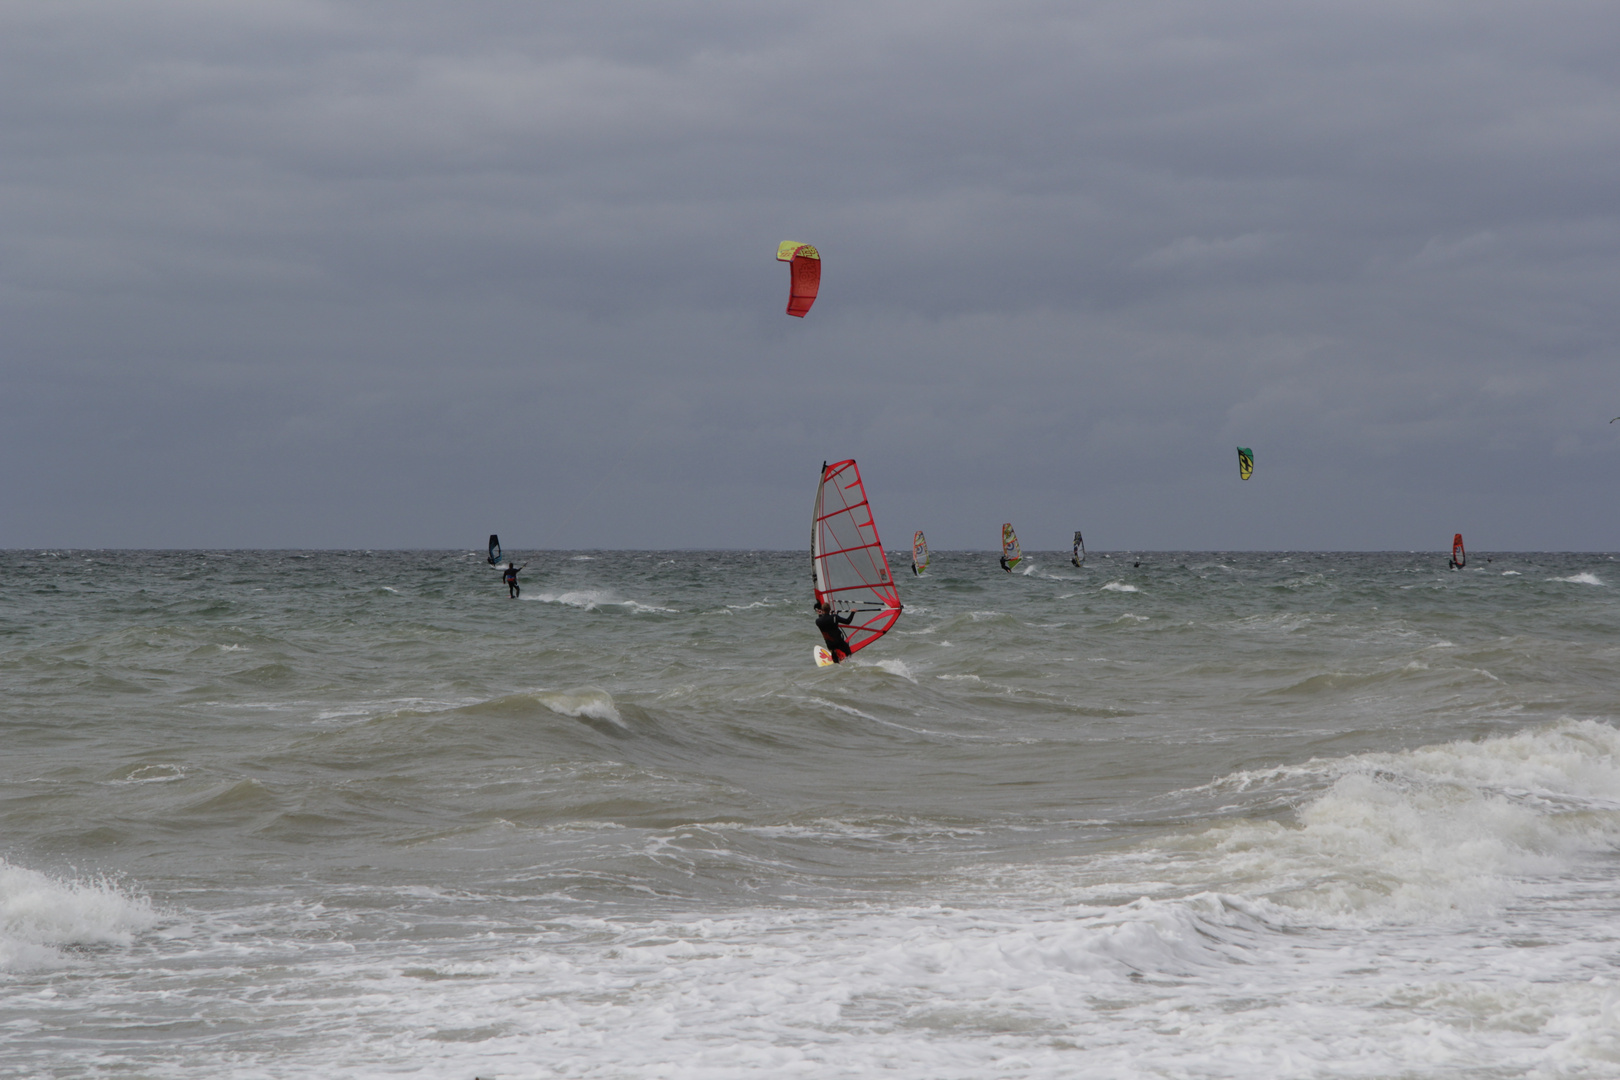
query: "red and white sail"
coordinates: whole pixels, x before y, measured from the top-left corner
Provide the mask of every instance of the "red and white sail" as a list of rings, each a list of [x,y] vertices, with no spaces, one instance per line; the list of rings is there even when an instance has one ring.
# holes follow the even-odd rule
[[[815,600],[830,602],[836,613],[854,612],[854,619],[843,631],[853,653],[885,634],[899,618],[902,607],[856,463],[853,459],[823,466],[813,514],[812,553]]]

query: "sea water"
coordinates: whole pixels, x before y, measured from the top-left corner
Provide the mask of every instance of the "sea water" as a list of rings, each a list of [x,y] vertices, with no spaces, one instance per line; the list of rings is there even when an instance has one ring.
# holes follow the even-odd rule
[[[893,632],[843,665],[816,669],[808,558],[802,553],[550,552],[529,555],[516,601],[480,552],[24,552],[0,555],[0,1075],[21,1077],[896,1078],[1614,1077],[1620,1074],[1620,566],[1610,554],[1498,555],[1450,572],[1444,554],[1095,554],[1079,569],[1062,553],[1034,553],[1009,576],[990,553],[939,553],[921,578],[895,557],[906,612]]]

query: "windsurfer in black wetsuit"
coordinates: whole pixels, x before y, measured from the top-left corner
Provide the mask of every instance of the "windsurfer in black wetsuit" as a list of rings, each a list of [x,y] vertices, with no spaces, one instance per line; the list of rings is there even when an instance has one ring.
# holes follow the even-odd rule
[[[1012,573],[1012,568],[1004,554],[1000,557],[999,562],[1001,567],[1005,572]]]
[[[850,612],[842,617],[835,615],[829,602],[823,600],[816,605],[817,615],[816,624],[823,637],[834,663],[839,663],[852,653],[840,627],[852,622],[854,613]]]
[[[517,567],[509,562],[507,567],[503,573],[503,580],[509,587],[509,598],[518,598],[521,591],[517,579],[518,572],[524,567]]]

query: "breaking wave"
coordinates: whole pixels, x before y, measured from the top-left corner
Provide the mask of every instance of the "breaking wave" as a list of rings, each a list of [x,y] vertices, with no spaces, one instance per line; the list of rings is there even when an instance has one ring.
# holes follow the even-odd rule
[[[64,947],[100,944],[128,944],[136,933],[154,926],[158,919],[148,899],[130,894],[110,882],[99,879],[65,881],[0,860],[0,971],[53,966],[64,961]]]

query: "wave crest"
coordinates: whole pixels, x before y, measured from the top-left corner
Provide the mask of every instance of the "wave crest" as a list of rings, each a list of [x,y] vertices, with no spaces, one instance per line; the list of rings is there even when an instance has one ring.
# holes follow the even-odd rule
[[[153,926],[158,918],[147,898],[130,895],[104,879],[65,881],[0,860],[0,971],[51,966],[61,961],[60,947],[93,944],[128,944],[137,932]]]
[[[621,607],[633,613],[651,612],[664,613],[674,613],[675,609],[642,603],[637,601],[619,598],[608,589],[579,589],[562,592],[545,592],[523,596],[522,599],[548,603],[557,603],[594,612],[605,607]]]
[[[534,699],[551,711],[573,718],[586,718],[606,721],[623,727],[624,722],[611,695],[607,691],[593,687],[584,687],[568,691],[535,693]]]
[[[1272,786],[1328,785],[1298,811],[1295,822],[1238,820],[1171,842],[1188,864],[1176,877],[1188,883],[1222,881],[1224,889],[1278,904],[1315,920],[1400,923],[1462,913],[1482,914],[1500,907],[1523,877],[1554,872],[1620,841],[1620,730],[1594,721],[1571,721],[1549,728],[1471,742],[1455,742],[1396,753],[1369,754],[1229,777],[1212,786],[1250,792]]]

